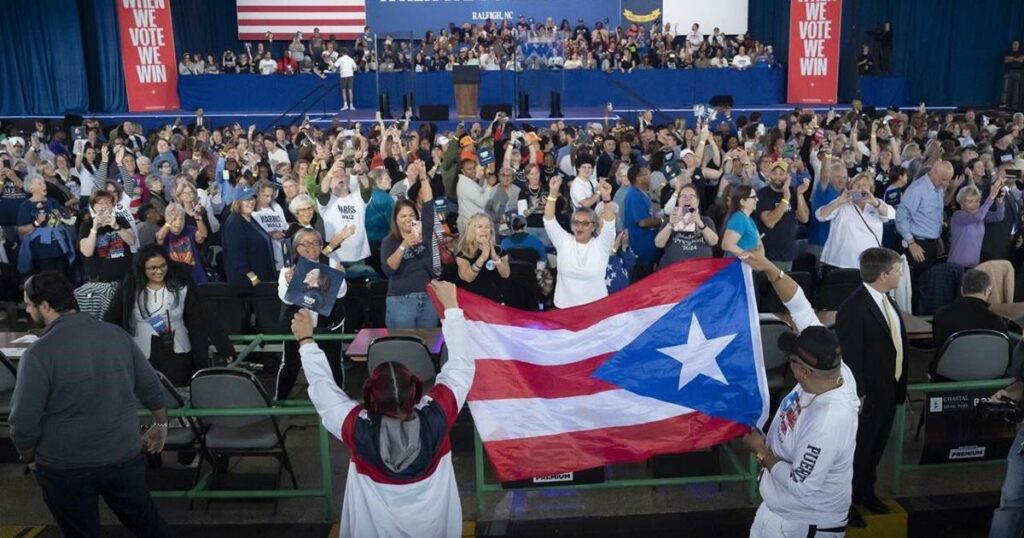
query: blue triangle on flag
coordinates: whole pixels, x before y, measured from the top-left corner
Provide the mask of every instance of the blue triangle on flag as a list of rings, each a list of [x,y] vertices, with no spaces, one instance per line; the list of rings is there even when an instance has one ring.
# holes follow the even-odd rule
[[[619,386],[634,393],[687,407],[707,415],[755,426],[762,414],[764,401],[759,382],[754,347],[756,315],[752,320],[749,308],[753,298],[748,296],[741,263],[735,263],[727,266],[708,279],[596,370],[594,377]]]

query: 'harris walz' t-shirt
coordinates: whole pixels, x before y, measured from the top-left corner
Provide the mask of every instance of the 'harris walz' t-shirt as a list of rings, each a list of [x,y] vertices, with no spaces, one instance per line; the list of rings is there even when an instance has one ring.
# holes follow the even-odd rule
[[[664,267],[683,260],[698,258],[712,258],[712,247],[704,240],[702,232],[693,225],[688,230],[678,231],[673,230],[665,247],[663,256],[659,266]],[[701,215],[702,226],[710,227],[712,231],[716,230],[711,218]]]
[[[105,226],[98,229],[96,236],[96,247],[93,255],[89,257],[84,257],[84,261],[87,277],[90,281],[103,282],[119,282],[131,269],[131,248],[111,226]],[[79,242],[90,235],[92,224],[92,219],[83,221],[79,228]],[[131,230],[129,222],[122,217],[118,216],[115,221],[122,230]]]

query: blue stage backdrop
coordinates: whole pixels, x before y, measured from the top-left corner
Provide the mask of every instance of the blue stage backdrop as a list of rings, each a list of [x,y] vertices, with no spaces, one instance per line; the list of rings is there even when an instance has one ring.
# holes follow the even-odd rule
[[[773,105],[783,101],[785,71],[781,69],[755,69],[744,71],[709,69],[691,70],[654,70],[607,74],[597,70],[549,71],[545,70],[521,72],[518,77],[512,72],[482,72],[479,95],[480,105],[513,104],[517,90],[529,93],[532,107],[549,107],[551,91],[562,92],[562,107],[601,107],[610,101],[618,108],[642,109],[649,108],[687,108],[695,104],[704,104],[725,89],[734,97],[737,106]],[[308,108],[312,113],[333,112],[341,107],[338,77],[320,78],[314,75],[203,75],[179,77],[179,92],[182,109],[192,110],[200,107],[209,112],[282,112],[288,110],[299,112]],[[403,73],[356,74],[354,90],[357,108],[374,109],[380,93],[388,92],[394,110],[400,109],[403,93],[415,92],[417,104],[455,105],[451,72],[420,73],[414,79]]]
[[[613,27],[619,24],[619,12],[620,0],[486,0],[464,1],[438,0],[366,0],[367,20],[373,31],[381,36],[385,33],[406,34],[410,32],[420,39],[428,28],[436,33],[450,23],[482,23],[489,18],[496,21],[509,20],[514,23],[520,15],[542,22],[551,16],[557,26],[565,18],[574,27],[578,18],[583,17],[590,28],[595,21],[608,19]]]

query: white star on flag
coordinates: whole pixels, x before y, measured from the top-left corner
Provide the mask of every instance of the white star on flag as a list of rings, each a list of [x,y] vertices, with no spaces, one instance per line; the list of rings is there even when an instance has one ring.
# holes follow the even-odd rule
[[[662,348],[658,351],[671,357],[682,364],[678,388],[681,389],[701,374],[727,385],[729,384],[717,362],[717,357],[724,349],[737,335],[735,334],[707,339],[704,333],[694,312],[686,344]]]

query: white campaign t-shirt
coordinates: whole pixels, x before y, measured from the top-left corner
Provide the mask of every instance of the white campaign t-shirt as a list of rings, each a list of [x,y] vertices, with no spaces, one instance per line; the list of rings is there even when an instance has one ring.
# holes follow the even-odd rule
[[[289,226],[282,209],[278,203],[274,202],[269,206],[253,213],[254,220],[269,234],[276,232],[285,233]],[[285,264],[285,254],[286,250],[290,250],[286,245],[289,239],[278,239],[273,241],[274,249],[275,266],[276,270],[281,270]]]
[[[355,225],[355,233],[344,241],[330,256],[335,261],[348,263],[360,261],[369,257],[370,251],[365,226],[365,204],[359,191],[359,184],[356,176],[350,176],[350,192],[346,197],[338,198],[332,194],[330,199],[326,205],[319,205],[320,213],[324,220],[325,234],[325,243],[350,223]]]
[[[341,78],[346,78],[353,77],[356,66],[355,62],[349,55],[342,55],[334,64],[334,66],[337,70]]]
[[[614,222],[602,222],[600,234],[584,244],[578,243],[573,235],[565,231],[555,219],[544,219],[544,227],[557,255],[557,279],[554,292],[554,305],[559,308],[566,308],[592,302],[607,296],[605,276],[611,249],[615,239],[615,229]]]

